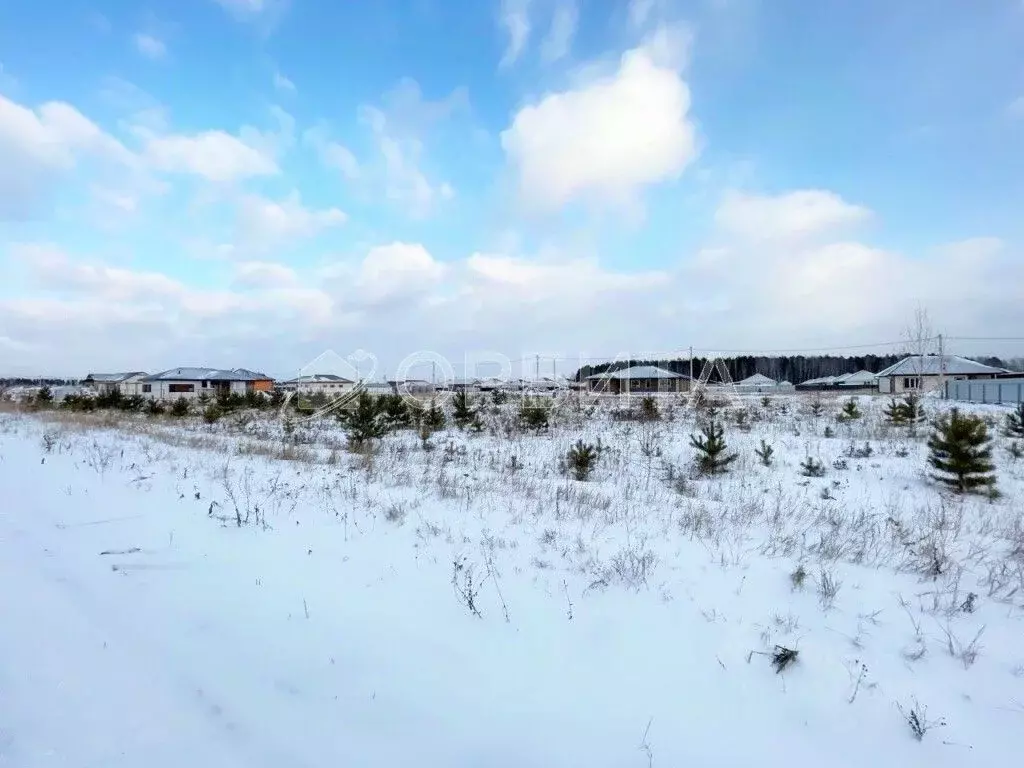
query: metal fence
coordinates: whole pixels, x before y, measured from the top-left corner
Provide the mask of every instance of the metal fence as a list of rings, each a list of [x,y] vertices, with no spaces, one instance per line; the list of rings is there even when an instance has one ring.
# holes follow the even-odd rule
[[[946,381],[946,399],[977,403],[1006,404],[1016,404],[1024,402],[1024,378],[963,381]]]

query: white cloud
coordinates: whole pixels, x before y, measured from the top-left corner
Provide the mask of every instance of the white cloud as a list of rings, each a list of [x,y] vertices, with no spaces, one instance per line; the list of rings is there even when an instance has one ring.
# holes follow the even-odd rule
[[[329,139],[325,128],[319,126],[305,130],[303,137],[304,141],[318,153],[322,163],[338,170],[349,180],[353,180],[361,176],[359,162],[350,149],[338,142]]]
[[[158,170],[173,173],[194,174],[215,182],[229,182],[251,177],[277,174],[279,170],[274,158],[269,152],[259,149],[224,131],[211,130],[191,135],[174,134],[161,136],[151,136],[146,143],[145,154],[152,166]]]
[[[242,287],[251,288],[284,288],[293,286],[298,283],[298,276],[293,269],[285,265],[277,263],[260,261],[247,261],[235,264],[234,271],[234,283]]]
[[[161,273],[77,260],[50,245],[20,245],[13,254],[34,279],[17,298],[0,299],[0,328],[19,345],[8,349],[8,368],[73,373],[60,366],[143,368],[175,365],[212,355],[211,363],[277,370],[295,368],[325,349],[337,347],[341,329],[349,349],[368,348],[390,366],[416,348],[457,355],[492,348],[516,357],[542,349],[570,356],[582,354],[609,355],[678,349],[682,346],[764,349],[838,345],[896,339],[907,322],[908,306],[929,305],[938,326],[951,335],[992,335],[992,328],[1012,328],[1024,321],[1018,286],[1024,281],[1024,258],[995,238],[980,238],[946,245],[925,253],[907,255],[838,237],[838,230],[822,230],[822,242],[728,240],[684,258],[670,270],[620,271],[603,266],[593,255],[548,246],[535,255],[492,251],[441,263],[419,242],[394,242],[368,248],[361,259],[337,261],[320,275],[271,261],[233,263],[230,284],[203,289]],[[679,328],[697,329],[693,338],[679,338]]]
[[[138,158],[119,141],[111,136],[69,104],[62,102],[46,102],[34,110],[0,95],[0,220],[28,218],[34,214],[60,179],[74,170],[82,160],[89,159],[122,169],[138,168]]]
[[[576,0],[557,0],[548,33],[541,45],[541,57],[545,62],[550,63],[565,57],[569,52],[577,29],[579,10]]]
[[[290,79],[279,72],[275,72],[274,77],[274,86],[279,90],[289,92],[296,92],[296,86]]]
[[[312,210],[303,206],[299,192],[293,191],[284,199],[279,202],[256,195],[245,195],[240,202],[238,217],[238,229],[243,240],[271,247],[283,241],[310,238],[326,229],[344,224],[347,218],[341,210],[333,207],[321,210]]]
[[[871,212],[864,207],[848,203],[834,193],[826,190],[799,190],[773,196],[730,192],[724,198],[715,215],[716,225],[729,234],[752,240],[795,239],[814,237],[865,222],[871,217]]]
[[[384,161],[384,191],[388,199],[404,205],[412,217],[424,217],[432,211],[438,203],[453,196],[453,190],[447,182],[434,183],[429,180],[420,167],[423,148],[422,140],[414,136],[402,137],[391,131],[387,118],[382,111],[366,106],[362,111],[362,118],[371,127],[377,147]]]
[[[526,47],[531,31],[531,24],[529,15],[531,0],[502,0],[499,17],[500,23],[508,36],[508,43],[500,63],[501,67],[507,67],[516,62]]]
[[[424,99],[416,82],[407,79],[383,96],[381,106],[361,105],[357,111],[359,123],[369,131],[374,152],[360,159],[345,145],[331,139],[325,126],[321,125],[306,130],[303,136],[304,142],[315,150],[324,164],[340,171],[347,180],[359,183],[362,191],[373,197],[382,196],[399,205],[413,218],[423,218],[434,212],[440,203],[452,198],[456,193],[449,182],[431,179],[424,169],[424,136],[434,124],[447,118],[468,103],[465,91],[458,89],[441,100],[431,101]]]
[[[1007,113],[1010,117],[1015,118],[1024,119],[1024,96],[1021,96],[1010,102],[1007,106]]]
[[[695,128],[688,115],[691,100],[688,87],[676,70],[658,64],[644,47],[625,52],[616,73],[570,91],[546,95],[539,103],[521,108],[500,138],[509,161],[517,172],[522,199],[541,209],[556,209],[577,198],[590,198],[609,203],[633,203],[638,192],[647,185],[677,178],[697,154]]]
[[[444,269],[423,245],[416,243],[393,242],[393,243],[372,248],[362,262],[355,281],[358,302],[370,305],[392,304],[401,301],[409,301],[431,290],[443,276]]]
[[[133,43],[136,49],[139,53],[147,58],[154,60],[158,60],[164,58],[167,52],[166,44],[159,39],[151,35],[143,33],[136,33],[133,37]]]
[[[181,283],[161,273],[135,271],[117,267],[81,263],[72,261],[62,249],[49,244],[16,244],[10,250],[14,258],[25,265],[38,283],[47,288],[89,294],[90,298],[108,301],[121,301],[180,295],[185,290]]]

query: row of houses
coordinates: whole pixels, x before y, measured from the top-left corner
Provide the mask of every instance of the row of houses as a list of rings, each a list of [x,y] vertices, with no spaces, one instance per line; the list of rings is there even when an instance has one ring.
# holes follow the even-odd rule
[[[334,374],[310,374],[279,382],[263,373],[242,368],[226,369],[183,367],[152,374],[139,371],[118,373],[91,373],[81,383],[99,394],[116,390],[126,397],[136,395],[152,399],[167,400],[259,392],[268,393],[275,389],[311,395],[338,396],[359,387],[375,393],[429,394],[440,391],[460,391],[486,393],[497,390],[549,393],[579,389],[608,394],[645,393],[681,393],[691,391],[694,382],[689,376],[651,365],[639,365],[592,375],[580,382],[565,379],[543,378],[529,380],[490,378],[458,378],[437,384],[418,379],[360,382]],[[796,385],[757,374],[731,385],[738,393],[779,394],[800,390],[853,392],[876,391],[885,394],[897,394],[907,391],[933,391],[944,381],[952,382],[1020,376],[1009,371],[957,356],[924,355],[908,357],[880,372],[860,371],[839,376],[815,378]]]
[[[999,368],[954,355],[916,355],[908,357],[877,373],[862,370],[855,373],[811,379],[797,385],[797,390],[877,391],[883,394],[898,394],[911,391],[922,392],[931,392],[943,386],[943,382],[989,380],[1021,375],[1003,368]]]

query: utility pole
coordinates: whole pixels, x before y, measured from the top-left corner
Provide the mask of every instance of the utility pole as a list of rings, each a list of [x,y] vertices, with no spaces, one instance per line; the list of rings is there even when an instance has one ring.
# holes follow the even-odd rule
[[[535,356],[535,381],[539,381],[539,371],[540,369],[539,354]]]
[[[431,378],[432,390],[436,384],[436,361],[431,361],[431,365],[432,369]]]
[[[944,350],[944,341],[943,334],[938,334],[938,340],[940,364],[940,381],[939,386],[942,397],[947,398],[948,396],[946,390],[946,366]]]
[[[690,386],[692,387],[693,378],[694,370],[693,349],[692,344],[689,348],[689,368]]]

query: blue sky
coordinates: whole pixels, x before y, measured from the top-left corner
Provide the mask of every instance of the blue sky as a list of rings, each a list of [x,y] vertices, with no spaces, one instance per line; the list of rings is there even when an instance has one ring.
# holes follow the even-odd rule
[[[314,0],[184,0],[175,3],[67,0],[58,12],[30,0],[9,0],[0,7],[0,325],[0,362],[11,371],[63,372],[63,368],[155,368],[194,363],[290,370],[324,349],[369,349],[391,364],[418,348],[456,355],[468,349],[572,355],[722,347],[757,350],[866,343],[898,338],[912,306],[924,303],[947,334],[1004,336],[1023,319],[1011,281],[1022,267],[1024,139],[1024,7],[1019,0],[914,3],[777,0],[401,0],[361,3]]]

